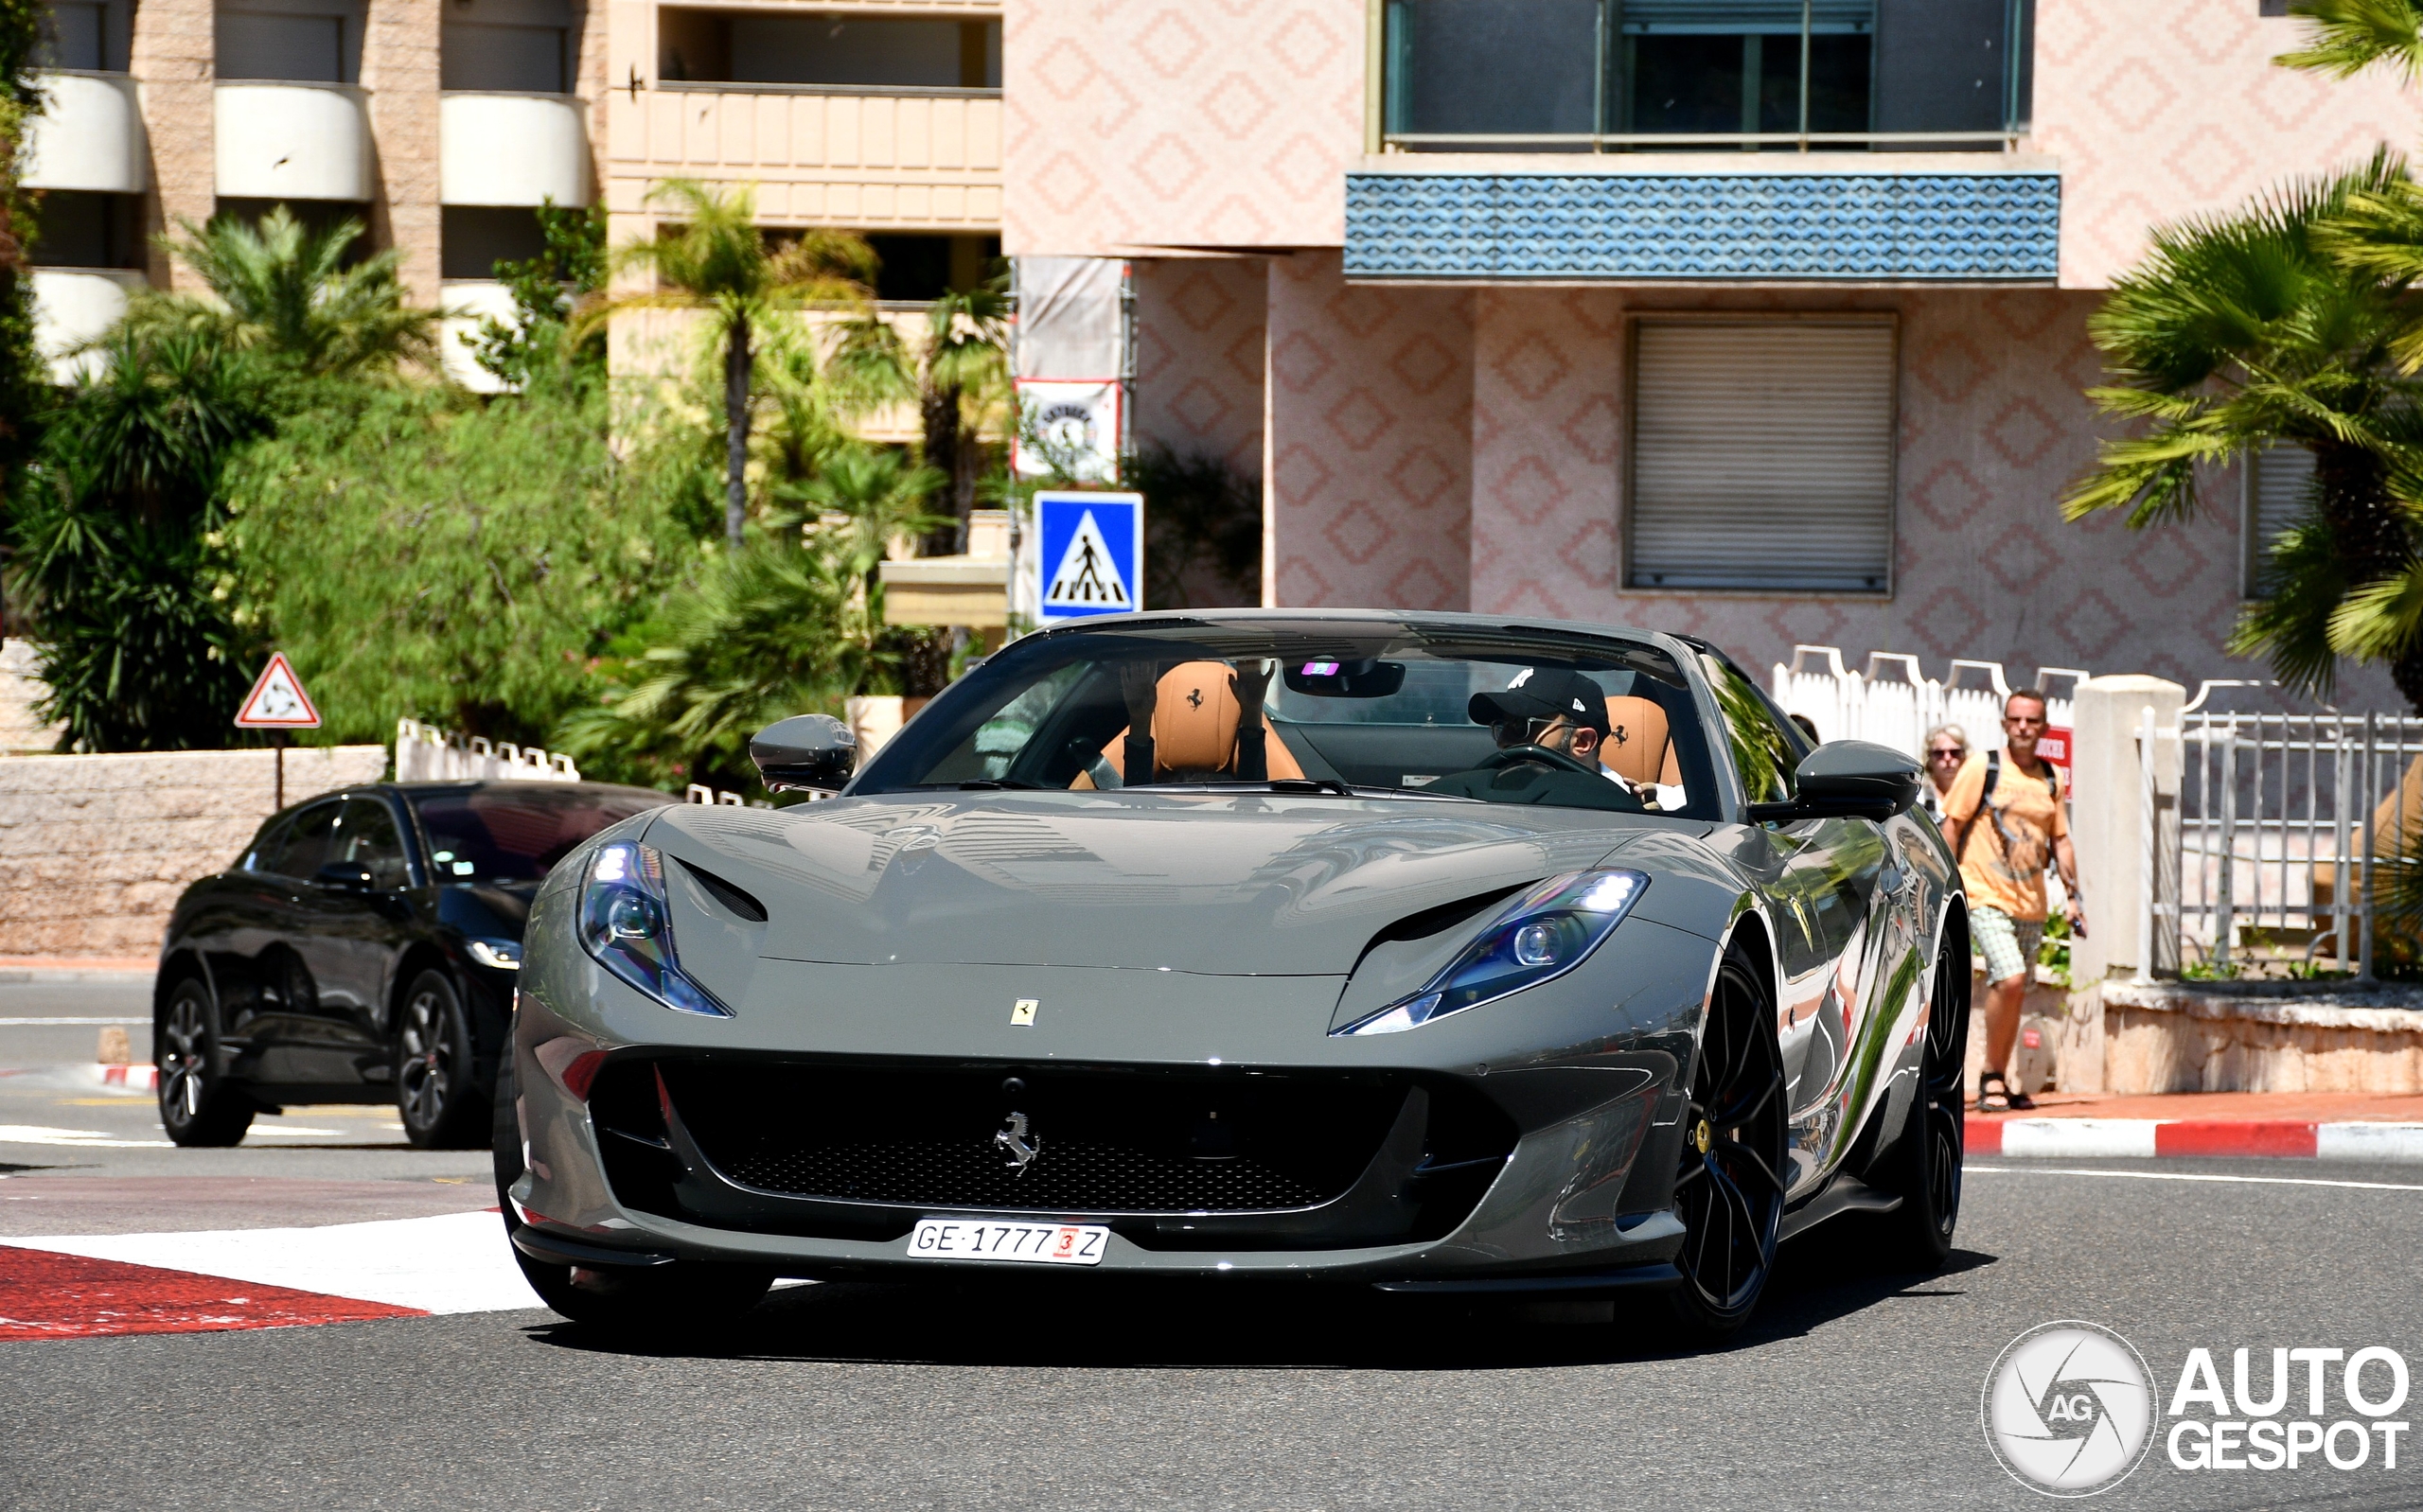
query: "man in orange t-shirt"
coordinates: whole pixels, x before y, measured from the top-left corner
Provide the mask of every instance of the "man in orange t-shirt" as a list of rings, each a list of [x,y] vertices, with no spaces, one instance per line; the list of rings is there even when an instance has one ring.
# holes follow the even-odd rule
[[[2007,696],[2003,717],[2005,749],[1967,763],[1942,799],[1942,829],[1957,858],[1969,903],[1972,935],[1988,964],[1987,1047],[1976,1106],[1989,1113],[2034,1106],[2025,1090],[2011,1091],[2005,1071],[2016,1041],[2020,1013],[2043,934],[2048,906],[2043,878],[2048,862],[2059,867],[2067,894],[2067,915],[2074,930],[2083,934],[2084,921],[2063,794],[2057,770],[2037,756],[2037,746],[2046,728],[2046,706],[2042,694],[2024,689]]]

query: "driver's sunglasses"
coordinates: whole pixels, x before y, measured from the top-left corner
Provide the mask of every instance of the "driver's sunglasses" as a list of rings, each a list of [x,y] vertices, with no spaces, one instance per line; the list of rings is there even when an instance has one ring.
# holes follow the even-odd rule
[[[1543,717],[1535,716],[1517,721],[1501,721],[1492,727],[1496,743],[1501,748],[1539,744],[1541,738],[1563,720],[1562,714]]]

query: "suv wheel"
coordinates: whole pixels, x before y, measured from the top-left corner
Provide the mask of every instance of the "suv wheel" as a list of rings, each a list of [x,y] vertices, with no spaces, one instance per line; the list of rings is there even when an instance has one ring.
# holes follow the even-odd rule
[[[396,1030],[394,1080],[401,1122],[412,1145],[424,1149],[477,1148],[486,1132],[487,1107],[477,1087],[469,1029],[460,993],[447,973],[433,969],[416,976],[406,993]]]
[[[256,1114],[256,1104],[242,1092],[229,1084],[223,1069],[216,1008],[205,983],[188,976],[174,987],[156,1038],[157,1099],[163,1126],[175,1145],[190,1148],[230,1147],[241,1142]]]

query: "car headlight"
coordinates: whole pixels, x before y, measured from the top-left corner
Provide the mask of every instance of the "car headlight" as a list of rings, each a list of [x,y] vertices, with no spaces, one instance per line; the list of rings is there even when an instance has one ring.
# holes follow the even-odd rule
[[[1334,1031],[1336,1035],[1365,1035],[1404,1031],[1442,1016],[1538,985],[1570,971],[1587,958],[1621,922],[1649,884],[1644,872],[1622,870],[1600,870],[1564,874],[1538,884],[1506,905],[1473,943],[1417,993]]]
[[[577,926],[584,947],[611,973],[667,1007],[708,1016],[732,1016],[731,1011],[688,976],[678,964],[665,894],[662,855],[653,848],[624,840],[601,847],[590,861]]]
[[[519,941],[498,939],[470,939],[466,941],[466,951],[475,962],[483,966],[505,970],[519,970],[522,963],[522,945]]]

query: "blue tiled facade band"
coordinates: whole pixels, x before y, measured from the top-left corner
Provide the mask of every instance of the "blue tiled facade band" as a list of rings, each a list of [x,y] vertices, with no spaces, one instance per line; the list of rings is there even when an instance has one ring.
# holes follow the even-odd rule
[[[1807,174],[1500,175],[1352,173],[1347,176],[1344,270],[1348,277],[1538,278],[1756,278],[1943,280],[2051,280],[2058,273],[2060,179],[2052,174]]]

